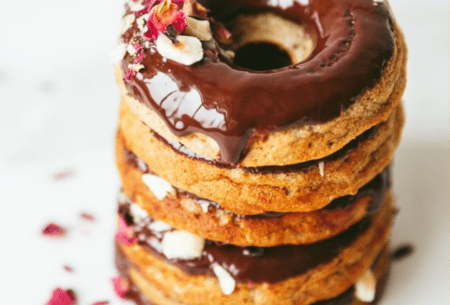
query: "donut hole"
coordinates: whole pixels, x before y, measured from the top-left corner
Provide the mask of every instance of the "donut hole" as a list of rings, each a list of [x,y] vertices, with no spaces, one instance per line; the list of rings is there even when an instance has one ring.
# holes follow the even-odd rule
[[[261,71],[277,69],[302,62],[308,58],[313,53],[315,45],[313,37],[315,35],[309,32],[307,26],[284,18],[272,12],[265,12],[260,14],[248,15],[241,15],[228,24],[232,33],[233,41],[232,50],[235,52],[234,65],[251,70]]]
[[[235,51],[235,56],[233,62],[237,66],[251,70],[258,71],[272,70],[282,68],[292,64],[291,58],[288,53],[281,49],[276,45],[268,43],[252,43],[243,46]]]

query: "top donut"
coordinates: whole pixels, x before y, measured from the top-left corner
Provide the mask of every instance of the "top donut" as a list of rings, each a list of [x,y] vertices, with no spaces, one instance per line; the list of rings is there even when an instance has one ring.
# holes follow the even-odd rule
[[[331,154],[371,127],[384,121],[398,104],[404,89],[406,49],[401,32],[397,27],[387,3],[373,0],[293,0],[205,0],[200,4],[192,0],[143,0],[129,2],[123,21],[121,42],[118,47],[119,61],[116,72],[127,103],[152,130],[168,140],[179,142],[198,155],[217,162],[245,167],[295,164],[321,158]]]

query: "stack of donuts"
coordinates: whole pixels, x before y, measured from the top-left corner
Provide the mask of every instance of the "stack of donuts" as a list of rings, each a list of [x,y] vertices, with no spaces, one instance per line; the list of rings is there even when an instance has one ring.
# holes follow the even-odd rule
[[[122,185],[119,200],[116,240],[116,264],[126,288],[123,295],[139,304],[276,304],[316,305],[375,304],[383,291],[389,269],[389,239],[395,213],[394,199],[391,190],[391,163],[401,137],[404,115],[401,99],[406,83],[406,45],[388,4],[381,0],[204,0],[129,0],[122,22],[122,33],[116,52],[115,74],[122,93],[116,142],[116,158]]]

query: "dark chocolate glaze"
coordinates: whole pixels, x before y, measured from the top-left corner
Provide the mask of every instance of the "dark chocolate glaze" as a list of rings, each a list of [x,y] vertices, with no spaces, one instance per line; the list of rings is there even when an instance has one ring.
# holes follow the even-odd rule
[[[406,244],[402,245],[393,250],[391,254],[391,259],[394,261],[398,261],[403,259],[413,254],[414,252],[414,246],[411,244]]]
[[[175,259],[167,259],[162,252],[162,242],[165,232],[157,232],[151,229],[149,225],[155,220],[148,217],[136,224],[130,223],[138,239],[139,244],[152,254],[159,258],[177,266],[188,274],[193,275],[207,274],[214,277],[213,266],[218,264],[227,270],[236,281],[243,283],[249,282],[258,283],[264,282],[273,283],[279,282],[298,275],[329,261],[334,257],[344,248],[348,246],[361,234],[368,228],[371,222],[371,217],[367,217],[347,230],[330,239],[307,245],[286,245],[271,247],[241,247],[229,244],[224,244],[207,240],[201,258],[187,260]],[[131,220],[129,213],[129,206],[123,205],[119,207],[119,212],[127,221]]]
[[[117,244],[115,246],[115,265],[119,272],[122,277],[127,278],[130,284],[130,291],[125,295],[125,299],[135,302],[136,305],[154,305],[149,301],[147,300],[136,286],[128,279],[128,275],[127,268],[133,267],[139,270],[139,268],[131,263]],[[312,305],[346,305],[350,304],[354,299],[354,288],[352,287],[340,295],[332,299],[321,301],[311,304]]]
[[[143,63],[145,69],[135,75],[125,86],[134,97],[157,113],[176,136],[182,136],[195,132],[200,132],[214,139],[220,147],[222,162],[236,164],[243,158],[245,149],[249,147],[251,138],[261,132],[275,131],[305,124],[319,124],[335,118],[381,78],[384,66],[393,54],[395,46],[390,11],[385,3],[376,3],[372,0],[310,0],[307,7],[295,2],[293,6],[286,9],[267,7],[267,0],[207,0],[203,3],[211,10],[211,14],[220,21],[226,22],[240,14],[249,14],[265,11],[272,11],[295,22],[306,24],[315,42],[313,53],[304,61],[280,69],[263,71],[252,71],[235,65],[219,54],[212,60],[208,53],[200,63],[188,66],[171,61],[166,61],[156,52],[147,51]],[[138,28],[134,26],[123,35],[124,42],[144,40]],[[127,55],[121,67],[126,71],[133,58]]]

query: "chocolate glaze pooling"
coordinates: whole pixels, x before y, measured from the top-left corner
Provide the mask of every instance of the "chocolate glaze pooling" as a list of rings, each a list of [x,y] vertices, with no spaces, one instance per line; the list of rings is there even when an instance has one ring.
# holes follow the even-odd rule
[[[371,217],[367,217],[347,230],[330,239],[307,245],[286,245],[260,248],[252,247],[240,247],[229,244],[221,244],[207,239],[201,258],[188,260],[174,259],[168,260],[162,252],[162,240],[165,233],[152,230],[149,225],[155,220],[149,217],[136,224],[132,224],[128,206],[121,205],[118,212],[129,222],[139,240],[139,244],[152,254],[159,258],[177,266],[185,272],[192,275],[207,274],[214,277],[212,269],[213,265],[218,264],[227,270],[237,282],[249,282],[258,283],[265,282],[272,283],[279,282],[298,275],[329,261],[334,257],[344,248],[349,245],[368,228],[371,222]]]
[[[241,159],[253,136],[261,132],[283,130],[290,126],[299,126],[305,124],[319,124],[335,118],[368,88],[372,87],[381,77],[384,66],[393,54],[395,46],[389,9],[385,3],[376,3],[372,0],[312,0],[305,6],[295,2],[293,6],[286,9],[267,7],[267,0],[205,0],[204,3],[218,20],[226,22],[239,14],[249,14],[265,11],[272,11],[295,22],[306,24],[316,40],[313,53],[304,61],[280,69],[264,71],[253,71],[236,66],[219,54],[213,61],[208,55],[199,63],[188,66],[165,60],[156,52],[147,51],[143,62],[145,69],[135,75],[126,86],[135,98],[156,112],[175,135],[182,136],[195,132],[200,132],[214,139],[220,146],[222,162],[236,164]],[[143,40],[138,28],[134,26],[122,36],[125,42]],[[121,66],[125,71],[133,59],[128,55]]]
[[[132,267],[139,270],[139,267],[133,265],[125,255],[118,245],[116,243],[115,250],[115,264],[121,276],[125,278],[128,278],[128,274],[127,270]],[[340,295],[334,298],[322,301],[317,302],[310,305],[347,305],[352,303],[354,299],[354,288],[352,287]],[[130,285],[130,290],[125,296],[126,299],[135,302],[136,305],[152,305],[152,303],[146,299],[144,295],[140,291],[132,282],[129,278]],[[380,295],[378,288],[377,291],[377,300],[379,299]],[[376,301],[371,304],[377,303]]]

